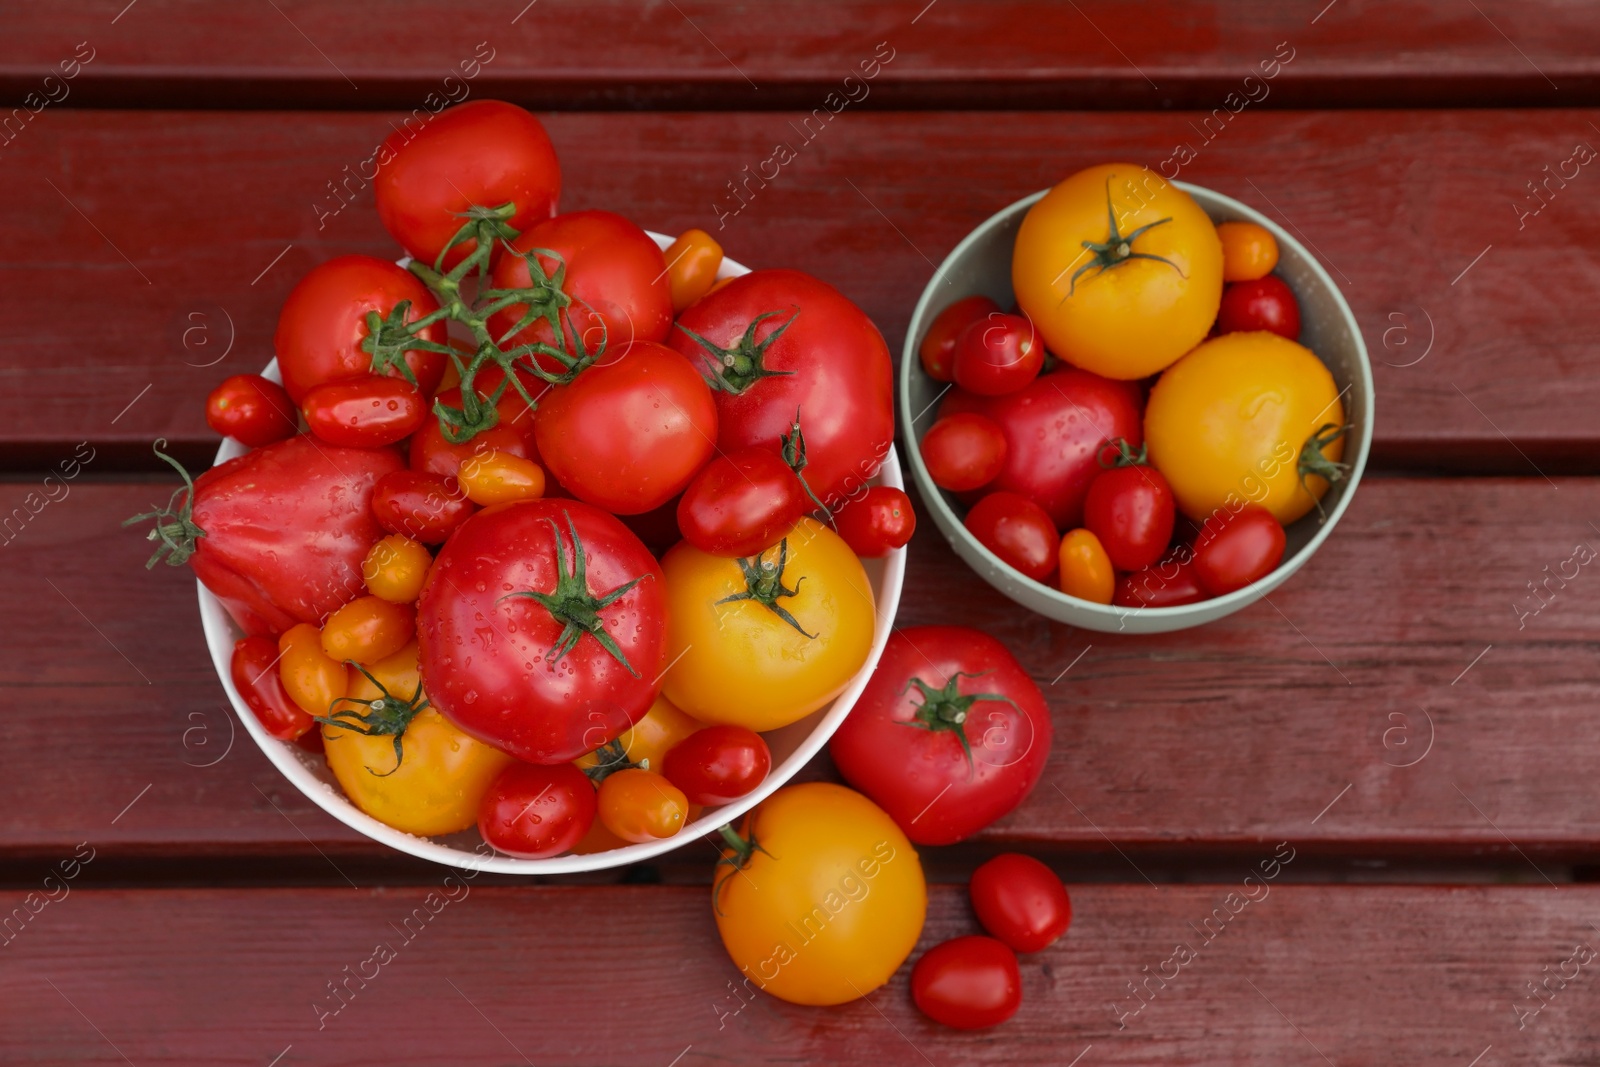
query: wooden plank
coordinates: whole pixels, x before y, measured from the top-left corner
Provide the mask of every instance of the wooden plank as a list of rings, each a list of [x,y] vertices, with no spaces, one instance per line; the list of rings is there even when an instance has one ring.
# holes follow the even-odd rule
[[[1247,86],[1267,107],[1396,106],[1588,106],[1600,101],[1600,62],[1586,46],[1594,26],[1584,7],[1551,0],[1488,0],[1476,6],[1426,0],[1400,7],[1347,0],[1341,3],[1289,5],[1266,0],[1162,0],[1141,6],[1137,19],[1112,0],[1060,4],[1031,0],[955,0],[887,6],[858,0],[756,4],[695,0],[644,8],[619,0],[502,0],[469,16],[440,0],[386,3],[382,20],[354,1],[199,7],[179,0],[97,0],[8,13],[8,52],[0,67],[0,101],[14,107],[85,40],[95,58],[70,85],[49,87],[67,106],[385,108],[422,107],[428,93],[499,95],[540,108],[810,109],[883,44],[892,60],[872,81],[860,103],[869,108],[1211,108],[1277,55],[1293,59],[1267,87]],[[470,81],[443,81],[476,56],[489,58]]]
[[[1593,976],[1599,889],[1336,887],[1252,883],[1255,904],[1225,903],[1254,863],[1223,884],[1196,886],[1088,886],[1073,888],[1074,924],[1062,942],[1021,960],[1023,1005],[997,1030],[962,1033],[922,1018],[910,1001],[907,967],[865,1001],[834,1008],[800,1008],[747,989],[717,940],[706,887],[485,887],[451,878],[431,913],[424,904],[429,889],[79,890],[45,907],[8,946],[0,986],[8,1010],[0,1050],[5,1063],[188,1065],[336,1064],[378,1062],[402,1048],[410,1064],[771,1064],[865,1062],[892,1064],[1124,1064],[1467,1064],[1489,1051],[1495,1064],[1588,1063],[1600,1036],[1600,985]],[[921,948],[976,930],[960,886],[935,886]],[[1169,962],[1180,943],[1194,954],[1184,967]],[[1541,1006],[1522,1030],[1514,1009]],[[380,944],[394,954],[383,966],[369,962]],[[1526,986],[1560,974],[1550,979],[1542,1002]],[[0,907],[17,907],[24,894],[8,890]],[[348,981],[343,1002],[329,988]]]
[[[1362,485],[1347,516],[1316,557],[1267,602],[1199,630],[1142,638],[1081,632],[1022,611],[981,582],[926,524],[914,540],[899,625],[960,621],[999,635],[1044,688],[1054,715],[1056,746],[1035,795],[951,864],[1006,844],[1059,852],[1107,854],[1121,878],[1151,873],[1165,857],[1214,858],[1290,837],[1311,856],[1489,860],[1505,865],[1600,861],[1600,782],[1582,771],[1582,754],[1600,747],[1588,650],[1600,621],[1593,567],[1571,562],[1576,544],[1600,544],[1583,516],[1600,514],[1600,480],[1371,479]],[[203,644],[189,571],[141,568],[148,545],[118,522],[167,495],[171,482],[78,483],[1,548],[11,580],[0,585],[0,617],[19,621],[0,650],[0,683],[16,711],[0,717],[0,751],[19,754],[0,778],[0,859],[48,855],[85,839],[122,859],[226,854],[305,858],[326,879],[320,856],[401,862],[320,812],[280,777],[232,722]],[[1542,608],[1526,585],[1549,580]],[[28,486],[6,484],[8,508]]]
[[[1122,155],[1162,167],[1180,140],[1203,146],[1180,176],[1257,205],[1311,242],[1351,301],[1373,354],[1380,399],[1374,462],[1382,466],[1544,474],[1600,471],[1595,342],[1582,317],[1540,310],[1592,302],[1599,286],[1600,199],[1558,186],[1539,216],[1516,215],[1527,183],[1567,159],[1600,112],[1244,113],[1207,147],[1187,115],[1000,114],[978,115],[844,114],[764,187],[751,183],[742,208],[728,186],[758,168],[777,140],[803,140],[776,115],[554,115],[548,121],[566,167],[566,208],[606,206],[666,233],[698,225],[716,230],[732,255],[756,266],[796,266],[831,280],[872,314],[897,349],[913,304],[945,252],[992,211],[1088,163]],[[48,112],[8,148],[0,189],[9,225],[0,229],[2,262],[27,265],[0,358],[0,419],[8,443],[0,462],[14,470],[53,466],[86,437],[99,449],[98,469],[156,465],[147,442],[166,435],[190,462],[206,462],[216,439],[203,427],[203,396],[226,374],[258,369],[269,357],[277,312],[288,289],[313,264],[347,250],[394,255],[365,191],[336,214],[328,185],[358,165],[388,126],[383,115],[106,112]]]

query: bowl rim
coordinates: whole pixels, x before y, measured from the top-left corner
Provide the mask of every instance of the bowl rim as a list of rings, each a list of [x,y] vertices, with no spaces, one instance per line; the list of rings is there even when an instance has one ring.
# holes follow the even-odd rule
[[[1257,581],[1225,595],[1182,606],[1128,608],[1113,604],[1104,605],[1074,597],[1015,571],[971,534],[933,481],[920,455],[919,440],[910,408],[911,375],[921,372],[916,325],[924,322],[947,271],[994,230],[1047,195],[1053,186],[1020,198],[988,217],[965,236],[940,263],[924,288],[909,320],[899,370],[897,403],[913,480],[928,507],[939,510],[951,522],[939,524],[948,537],[953,535],[995,569],[1013,574],[1054,605],[1114,624],[1119,631],[1128,618],[1142,616],[1173,621],[1204,615],[1196,624],[1225,616],[1264,596],[1306,562],[1326,540],[1346,510],[1362,478],[1370,451],[1375,405],[1371,363],[1364,338],[1345,297],[1321,263],[1300,241],[1263,213],[1224,194],[1196,184],[1173,180],[1172,184],[1199,200],[1209,200],[1238,219],[1254,222],[1270,231],[1279,245],[1292,249],[1308,264],[1315,279],[1332,295],[1343,324],[1355,344],[1357,380],[1362,384],[1364,400],[1345,489],[1306,544]]]
[[[875,590],[876,630],[865,662],[803,740],[754,791],[732,803],[708,810],[673,837],[589,854],[570,853],[546,859],[526,859],[504,855],[483,841],[472,851],[395,829],[358,809],[336,786],[317,777],[302,759],[297,745],[271,737],[239,694],[231,676],[231,654],[240,633],[219,599],[196,579],[203,630],[214,667],[234,711],[248,733],[278,771],[307,798],[338,821],[366,837],[412,856],[464,870],[531,875],[548,875],[597,871],[646,861],[699,840],[726,823],[734,822],[785,784],[819,753],[860,698],[878,663],[893,627],[902,593],[908,548],[902,547],[882,556],[881,590]],[[891,442],[878,473],[869,483],[905,489],[895,444]],[[219,464],[248,450],[231,438],[224,438],[214,463]],[[740,276],[750,269],[725,257],[717,278]],[[281,381],[276,357],[260,373],[274,381]],[[675,238],[646,230],[663,250]],[[475,833],[474,826],[461,833]]]

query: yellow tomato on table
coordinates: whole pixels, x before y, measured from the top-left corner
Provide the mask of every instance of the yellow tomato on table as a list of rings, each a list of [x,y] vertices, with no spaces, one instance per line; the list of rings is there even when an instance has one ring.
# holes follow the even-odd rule
[[[1216,317],[1222,293],[1223,253],[1215,226],[1190,195],[1147,168],[1129,164],[1111,164],[1087,168],[1060,182],[1026,213],[1014,246],[1012,280],[1019,307],[1034,323],[1050,351],[1077,367],[1117,380],[1141,379],[1170,365],[1205,337]]]
[[[780,542],[757,556],[740,559],[712,556],[683,541],[662,559],[669,603],[669,650],[664,692],[675,705],[700,722],[739,725],[760,732],[788,725],[835,699],[863,664],[873,644],[876,612],[872,588],[860,561],[836,533],[811,518],[802,518]]]
[[[745,822],[743,838],[724,828],[729,841],[712,891],[719,934],[733,962],[757,987],[788,1002],[812,1005],[835,1005],[862,997],[886,983],[916,945],[926,914],[926,885],[919,858],[906,836],[884,811],[861,794],[834,783],[816,782],[782,788],[756,809]]]
[[[1341,478],[1345,412],[1336,383],[1326,366],[1309,350],[1276,334],[1263,331],[1229,334],[1207,341],[1166,371],[1152,389],[1145,415],[1145,435],[1150,461],[1168,479],[1180,510],[1199,522],[1220,511],[1235,512],[1247,502],[1260,504],[1285,526],[1314,508],[1332,481]]]

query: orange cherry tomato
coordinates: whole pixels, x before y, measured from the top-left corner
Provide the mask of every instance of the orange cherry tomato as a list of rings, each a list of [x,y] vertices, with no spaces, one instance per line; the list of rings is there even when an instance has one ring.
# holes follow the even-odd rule
[[[699,229],[690,229],[678,237],[664,252],[674,313],[680,312],[706,294],[712,287],[723,259],[723,249],[711,236]]]
[[[546,484],[545,472],[537,463],[505,451],[491,449],[471,456],[463,461],[457,473],[458,480],[468,499],[481,506],[527,499],[538,499],[544,495]]]
[[[363,577],[368,591],[377,597],[395,604],[412,604],[418,597],[432,561],[432,555],[425,546],[402,535],[391,534],[376,541],[363,562]]]
[[[1111,604],[1115,586],[1115,573],[1108,555],[1098,538],[1089,530],[1080,528],[1070,531],[1063,537],[1059,548],[1060,588],[1065,593],[1094,603]]]
[[[330,657],[323,651],[317,627],[302,623],[285,632],[279,639],[280,655],[277,666],[283,688],[297,705],[312,716],[326,716],[332,704],[347,695],[349,688],[349,670],[342,661]]]
[[[357,598],[338,609],[325,620],[320,636],[321,648],[333,660],[370,664],[386,658],[401,650],[412,640],[415,632],[415,611],[410,605],[393,603],[372,595]]]
[[[1223,251],[1223,277],[1226,282],[1246,281],[1259,279],[1270,273],[1278,263],[1279,251],[1275,239],[1267,229],[1255,223],[1232,221],[1220,224],[1216,227]]]
[[[689,808],[686,795],[658,772],[632,768],[609,774],[600,785],[598,797],[599,819],[612,834],[628,842],[641,843],[673,836],[686,824]]]

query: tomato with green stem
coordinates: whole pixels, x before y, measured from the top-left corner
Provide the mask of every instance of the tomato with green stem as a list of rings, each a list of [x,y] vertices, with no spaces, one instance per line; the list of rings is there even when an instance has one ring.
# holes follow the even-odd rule
[[[1084,526],[1095,535],[1113,566],[1120,571],[1138,571],[1157,562],[1166,551],[1171,540],[1176,516],[1174,497],[1170,485],[1160,471],[1148,465],[1144,447],[1136,453],[1120,438],[1102,453],[1102,465],[1114,447],[1116,452],[1107,469],[1091,483],[1084,504]]]

